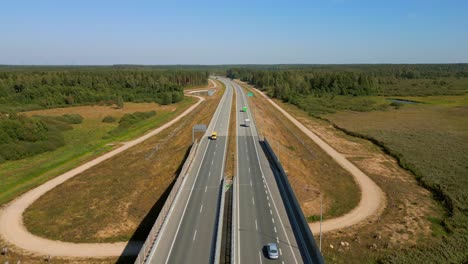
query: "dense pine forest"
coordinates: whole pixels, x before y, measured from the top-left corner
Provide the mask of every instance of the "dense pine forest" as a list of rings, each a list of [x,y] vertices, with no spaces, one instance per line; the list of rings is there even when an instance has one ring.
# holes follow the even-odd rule
[[[183,87],[188,86],[207,84],[208,72],[200,70],[188,70],[128,67],[119,66],[109,67],[5,67],[0,67],[0,112],[22,111],[26,110],[58,107],[63,106],[102,103],[111,104],[118,101],[135,102],[156,102],[162,104],[169,104],[177,102],[183,99]]]

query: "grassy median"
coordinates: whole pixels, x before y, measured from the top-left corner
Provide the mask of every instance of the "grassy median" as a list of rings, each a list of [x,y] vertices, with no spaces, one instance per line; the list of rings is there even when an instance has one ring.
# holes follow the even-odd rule
[[[233,92],[233,101],[230,116],[229,131],[226,160],[225,174],[228,179],[232,179],[236,174],[236,146],[237,136],[236,117],[237,113],[236,112],[236,94],[237,93]]]

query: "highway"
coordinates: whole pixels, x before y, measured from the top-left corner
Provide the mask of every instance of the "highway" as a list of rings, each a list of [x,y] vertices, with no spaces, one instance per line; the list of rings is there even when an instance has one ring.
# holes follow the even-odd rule
[[[237,132],[237,178],[234,182],[235,186],[234,205],[233,235],[234,239],[233,251],[235,263],[303,263],[296,239],[290,223],[270,165],[260,145],[254,119],[245,94],[240,86],[228,79],[223,78],[222,81],[235,87],[236,92]],[[279,249],[279,260],[272,260],[268,258],[265,249],[265,245],[272,242],[277,242]],[[245,128],[244,123],[247,118],[251,120],[250,126]],[[240,112],[243,106],[248,106],[247,112]]]
[[[204,135],[200,142],[197,153],[179,192],[162,229],[161,234],[156,241],[155,245],[149,255],[147,263],[209,263],[214,261],[218,217],[217,211],[225,160],[231,108],[232,104],[233,90],[230,85],[226,85],[226,90]],[[208,137],[212,131],[216,131],[218,135],[217,140],[209,140]]]

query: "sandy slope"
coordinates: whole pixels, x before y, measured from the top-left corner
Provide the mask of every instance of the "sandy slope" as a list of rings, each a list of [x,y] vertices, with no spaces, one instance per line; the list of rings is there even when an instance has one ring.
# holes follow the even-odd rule
[[[0,236],[8,242],[13,244],[28,251],[44,255],[76,257],[94,257],[117,256],[124,254],[137,254],[139,249],[140,245],[135,244],[127,246],[127,242],[113,243],[73,243],[50,240],[36,236],[27,231],[24,225],[22,216],[24,211],[36,200],[50,190],[86,170],[134,146],[159,133],[172,125],[188,114],[206,99],[196,96],[200,100],[169,122],[134,140],[124,143],[124,145],[67,172],[27,192],[5,206],[0,212]]]
[[[256,89],[256,92],[263,96],[277,109],[283,114],[304,133],[318,145],[341,166],[353,176],[361,191],[361,198],[358,206],[348,213],[342,216],[324,221],[322,224],[322,232],[326,232],[352,226],[372,216],[381,212],[381,208],[385,205],[385,195],[381,189],[365,174],[358,168],[323,140],[311,131],[273,101],[267,97],[264,93]],[[314,234],[318,234],[320,230],[320,222],[310,223],[309,225]]]

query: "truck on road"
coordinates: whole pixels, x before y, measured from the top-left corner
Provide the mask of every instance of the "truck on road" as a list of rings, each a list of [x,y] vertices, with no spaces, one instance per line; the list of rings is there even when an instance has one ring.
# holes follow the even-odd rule
[[[242,111],[241,109],[242,112],[247,112],[247,107],[246,106],[242,107]]]
[[[245,127],[249,127],[250,125],[250,119],[245,119],[244,124]]]

